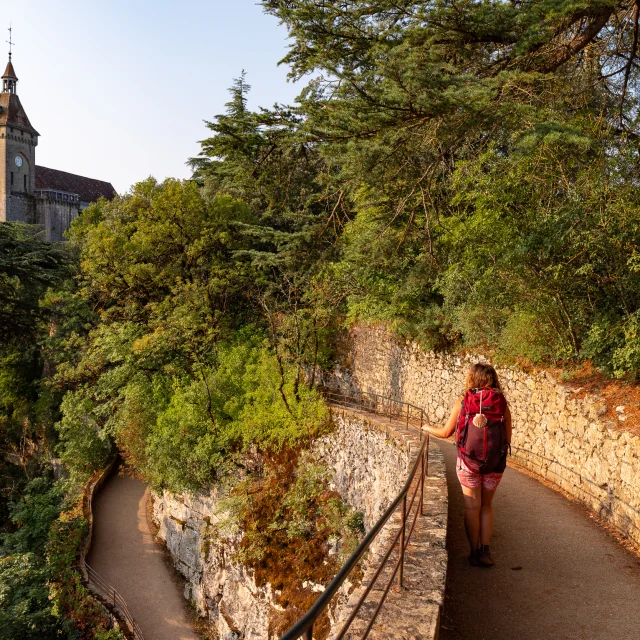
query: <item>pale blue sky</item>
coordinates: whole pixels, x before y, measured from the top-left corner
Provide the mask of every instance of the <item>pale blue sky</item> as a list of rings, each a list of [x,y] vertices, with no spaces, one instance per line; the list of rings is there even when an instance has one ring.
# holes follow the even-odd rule
[[[13,61],[19,81],[18,94],[30,120],[41,135],[36,152],[37,164],[110,181],[119,193],[127,191],[131,184],[152,175],[160,179],[169,176],[190,177],[184,161],[199,151],[197,142],[208,135],[202,121],[224,111],[228,88],[244,67],[252,86],[249,108],[292,102],[302,87],[286,81],[287,67],[276,63],[286,54],[287,32],[253,0],[56,0],[0,0],[1,65],[7,60],[8,25],[12,21],[14,42]]]

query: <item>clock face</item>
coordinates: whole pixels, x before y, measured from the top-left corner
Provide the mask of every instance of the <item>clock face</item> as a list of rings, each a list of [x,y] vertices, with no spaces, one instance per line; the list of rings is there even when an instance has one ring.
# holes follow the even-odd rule
[[[17,167],[21,167],[23,163],[23,160],[21,156],[16,156],[15,159],[15,163]]]

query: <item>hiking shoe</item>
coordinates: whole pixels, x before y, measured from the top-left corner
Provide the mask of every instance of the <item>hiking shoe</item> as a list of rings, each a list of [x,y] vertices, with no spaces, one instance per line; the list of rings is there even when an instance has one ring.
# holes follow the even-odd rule
[[[477,550],[476,555],[477,561],[480,566],[491,567],[495,565],[495,562],[492,557],[489,549],[489,545],[483,545]]]
[[[476,567],[480,566],[480,564],[478,558],[478,553],[475,549],[470,552],[469,559],[469,564],[472,566]]]

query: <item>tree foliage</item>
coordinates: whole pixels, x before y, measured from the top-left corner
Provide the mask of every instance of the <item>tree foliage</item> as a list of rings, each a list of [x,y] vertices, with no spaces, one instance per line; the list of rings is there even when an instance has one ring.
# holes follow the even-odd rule
[[[44,476],[30,481],[21,500],[10,505],[10,518],[16,530],[0,537],[0,636],[2,640],[52,639],[58,637],[62,631],[60,622],[54,615],[47,585],[51,575],[43,552],[49,536],[49,529],[62,509],[62,495],[59,487],[53,486]]]
[[[335,189],[343,190],[351,205],[335,273],[347,286],[349,316],[384,320],[434,346],[479,345],[541,362],[586,357],[616,376],[636,375],[638,366],[635,328],[639,311],[636,282],[638,134],[638,8],[636,3],[557,0],[550,2],[363,2],[317,3],[310,0],[267,0],[262,4],[288,27],[293,41],[286,58],[294,78],[314,74],[300,97],[306,118],[300,128],[339,169],[334,176]]]
[[[249,447],[277,448],[317,433],[326,419],[317,398],[301,381],[300,365],[267,348],[252,295],[259,270],[246,255],[252,243],[245,230],[256,218],[248,206],[229,195],[200,189],[195,182],[167,181],[160,185],[151,180],[135,186],[130,195],[114,202],[97,204],[72,230],[71,242],[80,255],[80,297],[95,315],[85,332],[71,325],[60,346],[70,354],[57,368],[56,383],[66,390],[59,427],[63,460],[79,479],[104,463],[112,442],[116,442],[127,459],[156,486],[196,489],[220,477],[241,462],[241,453]]]
[[[60,286],[69,275],[69,261],[63,249],[58,245],[45,242],[39,236],[38,229],[30,225],[15,223],[1,223],[0,228],[0,447],[3,453],[0,463],[0,530],[8,522],[8,506],[19,497],[31,479],[42,473],[48,464],[49,450],[46,442],[53,434],[55,402],[42,384],[42,375],[46,364],[42,349],[50,330],[50,319],[39,303],[50,287]]]

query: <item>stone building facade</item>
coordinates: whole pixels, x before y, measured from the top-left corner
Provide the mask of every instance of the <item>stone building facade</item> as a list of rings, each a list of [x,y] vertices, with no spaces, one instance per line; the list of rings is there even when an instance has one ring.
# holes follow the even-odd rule
[[[117,194],[110,183],[36,165],[35,152],[40,135],[31,124],[22,106],[17,93],[18,80],[10,57],[2,79],[2,91],[0,95],[0,222],[11,221],[42,225],[44,238],[48,241],[64,241],[64,234],[80,211],[101,197],[111,199]]]

